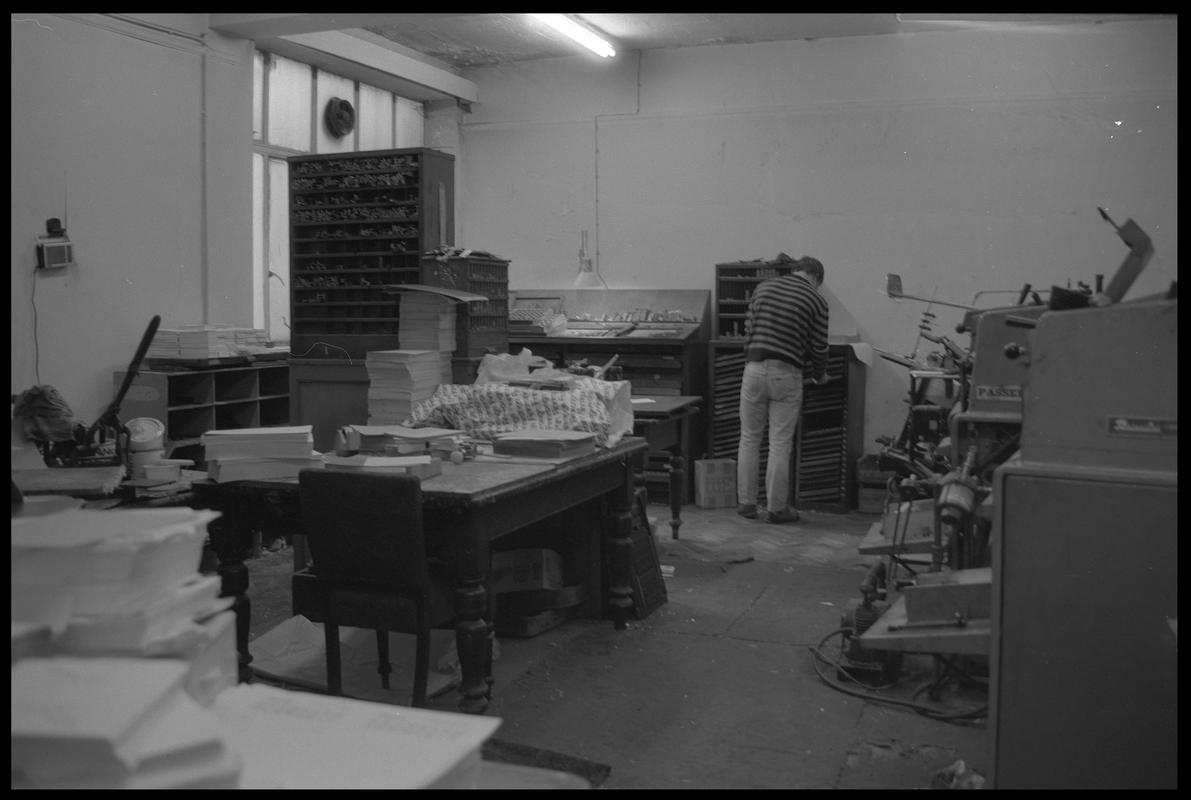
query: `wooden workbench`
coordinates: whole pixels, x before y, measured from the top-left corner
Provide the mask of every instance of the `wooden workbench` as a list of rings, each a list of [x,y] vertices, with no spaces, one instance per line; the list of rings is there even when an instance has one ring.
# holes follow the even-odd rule
[[[565,461],[485,459],[443,465],[443,473],[422,481],[423,521],[428,546],[444,555],[455,573],[456,643],[462,671],[460,711],[482,714],[488,707],[492,681],[493,603],[488,591],[491,543],[568,509],[597,501],[604,519],[599,527],[608,570],[605,608],[616,629],[625,629],[633,601],[631,584],[632,510],[636,477],[648,445],[640,437],[626,437],[613,447]],[[220,521],[221,563],[250,549],[253,519],[270,502],[290,509],[279,513],[293,521],[295,569],[306,567],[305,542],[297,516],[298,484],[292,481],[194,482],[203,505],[224,512]],[[592,566],[593,574],[599,575],[599,564]]]

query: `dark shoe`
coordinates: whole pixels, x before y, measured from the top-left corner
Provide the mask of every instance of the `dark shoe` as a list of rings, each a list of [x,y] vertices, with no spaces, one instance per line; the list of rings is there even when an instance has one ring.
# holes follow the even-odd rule
[[[798,521],[800,517],[798,511],[788,508],[778,512],[767,512],[766,521],[772,524],[794,523]]]
[[[748,519],[756,519],[758,516],[757,508],[755,504],[739,504],[737,510],[739,515]]]

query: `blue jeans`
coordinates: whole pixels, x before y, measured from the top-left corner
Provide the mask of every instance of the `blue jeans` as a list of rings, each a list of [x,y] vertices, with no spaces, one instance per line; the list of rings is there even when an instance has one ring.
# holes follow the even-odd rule
[[[739,409],[741,428],[737,458],[737,487],[738,503],[745,505],[756,505],[760,454],[766,423],[768,423],[768,454],[765,484],[767,510],[780,513],[788,507],[791,484],[790,468],[794,436],[801,409],[803,393],[803,376],[801,370],[786,362],[774,358],[746,363],[741,385]]]

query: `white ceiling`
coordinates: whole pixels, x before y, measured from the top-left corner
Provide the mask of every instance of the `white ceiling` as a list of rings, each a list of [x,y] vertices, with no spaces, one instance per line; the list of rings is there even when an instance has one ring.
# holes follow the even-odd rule
[[[454,98],[468,102],[476,100],[476,86],[466,77],[471,69],[553,57],[578,56],[598,58],[527,14],[391,13],[210,13],[209,27],[227,35],[252,39],[260,48],[423,101]],[[1160,17],[1175,18],[1174,14],[749,14],[639,13],[631,14],[579,14],[571,15],[610,38],[619,52],[716,45],[949,31],[1001,32],[1012,28],[1050,29]]]
[[[1087,23],[1155,15],[1087,14],[749,14],[639,13],[635,14],[579,14],[571,15],[615,40],[618,50],[630,51],[710,45],[891,34],[936,30],[998,30],[1006,26]],[[411,19],[390,24],[382,22],[362,27],[391,41],[459,69],[586,53],[582,48],[526,14],[426,14],[423,19]]]

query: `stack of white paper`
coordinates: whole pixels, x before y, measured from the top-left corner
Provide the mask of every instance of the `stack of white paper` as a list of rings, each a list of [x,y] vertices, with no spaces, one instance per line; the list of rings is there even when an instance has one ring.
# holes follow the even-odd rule
[[[52,645],[56,651],[81,654],[170,654],[202,637],[202,620],[231,606],[232,598],[219,598],[220,579],[202,575],[198,571],[208,523],[220,515],[215,511],[184,508],[163,508],[121,511],[78,509],[12,521],[11,572],[11,604],[13,621],[47,625],[54,634]]]
[[[182,688],[189,666],[185,662],[163,659],[57,657],[23,659],[12,666],[12,788],[233,788],[238,785],[242,762],[238,752],[227,745],[225,735],[214,715],[194,702]]]
[[[233,328],[234,339],[238,352],[244,352],[247,350],[271,346],[267,333],[264,329],[250,328]]]
[[[208,478],[217,482],[254,479],[265,480],[296,477],[302,469],[322,467],[322,455],[313,450],[312,425],[298,426],[209,430],[200,438],[205,450]]]
[[[180,356],[183,359],[195,359],[199,360],[238,356],[240,351],[236,347],[236,329],[229,325],[189,325],[178,328]]]
[[[207,431],[201,438],[207,460],[222,458],[250,457],[302,458],[310,456],[313,446],[313,425],[246,428]]]
[[[415,405],[431,396],[441,381],[441,366],[438,352],[434,350],[390,350],[367,352],[365,361],[370,383],[368,391],[369,425],[400,424],[409,418]]]
[[[148,350],[146,354],[147,358],[178,358],[180,354],[179,331],[175,329],[167,329],[159,328],[156,332]]]
[[[188,325],[173,329],[158,328],[147,352],[147,357],[152,358],[204,360],[241,356],[248,353],[258,352],[269,347],[267,332],[262,329],[237,327],[229,325],[217,324],[213,325]]]
[[[388,456],[361,454],[346,456],[330,454],[326,455],[326,468],[330,470],[360,470],[375,472],[410,474],[425,479],[442,473],[442,460],[425,453],[420,454]]]
[[[381,455],[405,455],[425,453],[435,445],[438,440],[464,436],[463,432],[458,430],[433,427],[414,428],[402,425],[348,425],[341,429],[344,449],[351,452],[371,453]]]
[[[438,350],[440,369],[440,383],[452,383],[452,358],[457,346],[456,337],[456,305],[449,300],[433,293],[409,291],[401,293],[399,311],[399,342],[403,349]]]
[[[245,788],[358,789],[371,788],[384,789],[470,787],[483,743],[501,726],[500,718],[407,707],[280,689],[261,684],[242,684],[222,692],[211,708],[230,742],[244,757],[245,767],[241,785]]]

